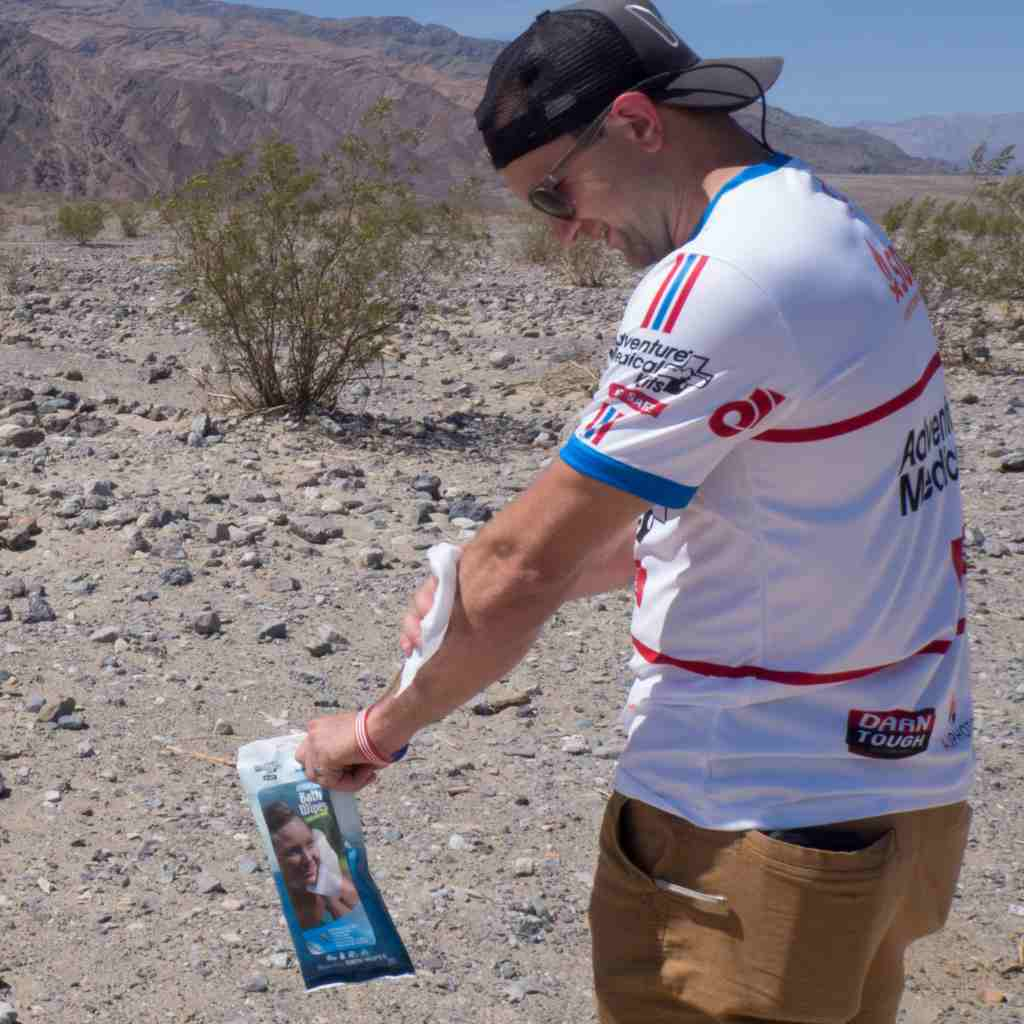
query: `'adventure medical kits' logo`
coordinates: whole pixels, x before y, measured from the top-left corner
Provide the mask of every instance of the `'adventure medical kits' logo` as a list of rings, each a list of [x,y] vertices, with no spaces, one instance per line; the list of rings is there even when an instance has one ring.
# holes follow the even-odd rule
[[[851,709],[848,716],[846,740],[850,753],[873,758],[890,759],[907,758],[926,751],[935,725],[935,708],[911,710],[897,708],[886,710],[871,710]]]
[[[770,413],[785,400],[785,396],[775,390],[756,388],[746,400],[729,402],[717,409],[710,417],[709,424],[711,431],[721,437],[729,438],[756,426]]]

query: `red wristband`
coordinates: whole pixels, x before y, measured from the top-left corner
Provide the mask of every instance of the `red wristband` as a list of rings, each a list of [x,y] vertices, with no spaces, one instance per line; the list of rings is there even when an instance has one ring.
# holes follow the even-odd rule
[[[383,767],[388,766],[392,763],[391,759],[383,755],[370,738],[367,727],[367,721],[370,708],[364,708],[358,712],[355,722],[355,738],[358,749],[365,762],[376,767]]]

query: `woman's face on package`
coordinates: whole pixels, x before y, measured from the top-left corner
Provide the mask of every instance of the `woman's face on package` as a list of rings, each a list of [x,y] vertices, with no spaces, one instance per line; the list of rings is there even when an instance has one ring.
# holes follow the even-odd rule
[[[297,817],[291,819],[273,835],[273,843],[286,887],[292,889],[303,891],[316,883],[320,864],[320,859],[313,830]]]

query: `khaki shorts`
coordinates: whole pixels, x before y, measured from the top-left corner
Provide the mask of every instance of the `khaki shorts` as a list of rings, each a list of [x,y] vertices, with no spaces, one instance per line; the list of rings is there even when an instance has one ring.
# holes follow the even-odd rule
[[[601,833],[600,854],[590,909],[596,996],[601,1024],[693,1024],[712,1021],[806,1022],[816,1024],[893,1024],[904,986],[903,953],[912,941],[942,928],[948,914],[966,844],[971,812],[965,803],[831,826],[856,852],[830,852],[772,838],[761,832],[705,831],[683,819],[615,793],[607,806]]]

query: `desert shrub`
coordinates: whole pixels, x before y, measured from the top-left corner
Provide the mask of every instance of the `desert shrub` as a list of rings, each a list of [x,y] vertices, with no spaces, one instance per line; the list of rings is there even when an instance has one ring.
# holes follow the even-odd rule
[[[613,256],[603,243],[579,235],[571,246],[561,251],[561,265],[564,275],[571,284],[581,287],[604,287],[608,285],[614,270]]]
[[[101,204],[90,201],[65,202],[58,208],[56,218],[56,232],[60,237],[73,239],[83,246],[93,240],[103,229],[107,212]]]
[[[518,237],[518,250],[520,258],[526,263],[545,266],[553,265],[561,258],[562,246],[553,232],[548,218],[541,219],[531,216],[521,227]]]
[[[318,165],[303,166],[294,146],[273,138],[253,152],[223,160],[158,203],[161,217],[173,235],[179,281],[196,295],[190,313],[208,334],[215,359],[226,375],[229,393],[250,407],[290,407],[298,411],[334,402],[340,388],[381,355],[388,334],[401,323],[406,331],[429,305],[430,288],[445,276],[458,272],[473,237],[460,202],[419,202],[413,187],[418,168],[403,156],[418,142],[419,134],[397,127],[390,102],[379,100],[363,118],[359,131],[345,135]]]
[[[132,239],[140,237],[142,230],[145,211],[143,206],[133,202],[121,202],[115,206],[114,211],[123,238]]]
[[[27,290],[27,281],[29,268],[27,253],[21,249],[10,249],[0,254],[0,283],[7,294],[15,295]]]
[[[942,206],[932,197],[905,201],[887,210],[882,222],[903,259],[910,265],[926,302],[933,307],[955,293],[972,300],[1008,300],[1011,304],[1024,300],[1024,172],[1011,170],[1015,147],[1009,146],[993,157],[988,157],[984,144],[973,153],[969,169],[975,180],[974,194],[967,200],[949,202]]]

